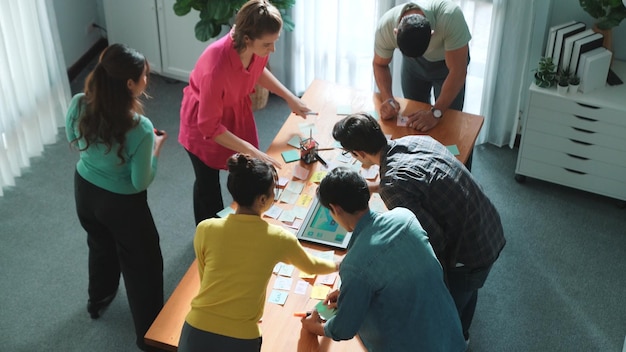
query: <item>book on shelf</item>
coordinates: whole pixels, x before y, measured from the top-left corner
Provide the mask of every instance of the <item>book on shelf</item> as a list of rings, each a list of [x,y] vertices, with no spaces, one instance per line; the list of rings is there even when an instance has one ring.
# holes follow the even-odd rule
[[[579,76],[581,80],[579,90],[584,93],[589,92],[602,87],[605,87],[611,61],[612,52],[603,47],[600,47],[592,50],[581,55],[578,73],[580,72]]]
[[[572,73],[570,65],[571,58],[573,51],[573,44],[579,40],[580,40],[595,33],[592,29],[586,29],[586,30],[570,36],[565,39],[563,44],[561,66],[562,69],[567,69]]]
[[[602,47],[603,39],[603,35],[599,33],[595,33],[585,37],[574,42],[571,56],[569,66],[571,72],[576,74],[578,67],[580,60],[580,55],[597,48]]]
[[[571,25],[576,23],[576,21],[571,21],[564,23],[554,26],[549,29],[544,57],[552,57],[553,55],[554,46],[556,37],[556,31],[560,29]]]
[[[554,48],[553,55],[553,61],[557,68],[561,68],[563,63],[562,58],[564,46],[564,41],[569,37],[581,32],[585,30],[586,25],[581,22],[576,22],[576,23],[566,27],[557,30],[556,35]]]

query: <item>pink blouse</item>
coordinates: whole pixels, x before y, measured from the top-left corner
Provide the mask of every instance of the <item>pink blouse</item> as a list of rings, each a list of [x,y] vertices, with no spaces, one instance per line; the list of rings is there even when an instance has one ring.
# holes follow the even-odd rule
[[[184,88],[180,114],[180,128],[178,140],[182,146],[201,160],[208,166],[215,169],[226,169],[226,161],[235,151],[225,148],[213,141],[213,138],[227,130],[258,148],[258,136],[249,95],[254,91],[254,87],[270,57],[260,57],[254,54],[248,69],[244,68],[237,52],[234,48],[231,36],[227,34],[207,47],[199,58],[190,76],[189,85]]]

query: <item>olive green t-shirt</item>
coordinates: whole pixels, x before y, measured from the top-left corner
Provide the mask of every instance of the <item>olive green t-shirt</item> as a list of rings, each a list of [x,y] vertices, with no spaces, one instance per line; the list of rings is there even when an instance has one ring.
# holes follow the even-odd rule
[[[433,33],[428,47],[423,56],[426,60],[433,61],[440,61],[445,59],[445,51],[458,49],[469,43],[471,35],[463,14],[461,10],[455,3],[445,0],[422,0],[396,6],[385,13],[379,20],[375,36],[375,53],[382,58],[391,58],[395,49],[398,47],[396,37],[394,30],[398,25],[402,14],[411,9],[418,8],[422,10],[430,23]]]

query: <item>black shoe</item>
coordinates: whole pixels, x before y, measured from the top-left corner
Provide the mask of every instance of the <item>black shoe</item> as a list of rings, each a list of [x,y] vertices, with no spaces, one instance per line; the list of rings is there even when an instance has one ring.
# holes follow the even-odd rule
[[[87,309],[92,319],[98,319],[105,308],[107,308],[116,296],[117,290],[115,292],[101,300],[96,302],[92,302],[91,300],[88,300]]]

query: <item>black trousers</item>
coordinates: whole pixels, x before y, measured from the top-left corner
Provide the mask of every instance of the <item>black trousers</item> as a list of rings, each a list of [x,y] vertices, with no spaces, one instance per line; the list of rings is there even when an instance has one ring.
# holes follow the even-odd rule
[[[208,166],[193,153],[187,151],[193,167],[195,175],[195,179],[193,189],[193,197],[194,213],[196,225],[205,219],[218,217],[217,213],[224,209],[223,199],[221,189],[219,173],[219,169],[214,169]]]
[[[182,329],[178,349],[179,352],[260,352],[262,344],[262,337],[251,339],[240,339],[217,334],[198,329],[185,322]]]
[[[118,290],[120,274],[123,276],[130,308],[134,323],[138,346],[144,346],[143,337],[163,306],[163,262],[158,233],[148,204],[146,191],[130,195],[116,194],[98,187],[85,180],[76,171],[75,176],[75,198],[78,217],[82,226],[87,233],[87,241],[89,249],[89,281],[88,292],[90,301],[99,301]]]

